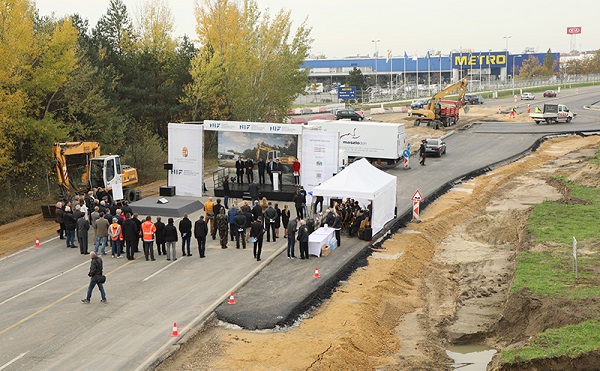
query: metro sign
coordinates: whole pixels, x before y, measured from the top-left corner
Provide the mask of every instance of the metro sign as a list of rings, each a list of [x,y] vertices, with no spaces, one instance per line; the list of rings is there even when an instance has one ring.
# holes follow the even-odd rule
[[[567,34],[581,34],[582,28],[580,27],[567,27]]]

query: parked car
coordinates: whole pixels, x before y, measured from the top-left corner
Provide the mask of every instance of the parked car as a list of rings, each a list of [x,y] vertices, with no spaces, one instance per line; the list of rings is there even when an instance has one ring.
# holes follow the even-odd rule
[[[446,153],[446,144],[443,140],[439,139],[426,139],[425,148],[425,153],[428,154],[434,154],[440,157],[444,154]]]
[[[468,104],[474,105],[477,104],[484,104],[483,99],[480,95],[474,94],[465,94],[465,103]]]
[[[364,120],[364,116],[360,113],[353,110],[338,110],[336,113],[336,120],[345,119],[349,119],[353,121],[360,121]]]
[[[428,101],[427,99],[420,99],[413,101],[410,106],[412,110],[413,109],[421,109],[425,106],[427,105]]]
[[[521,100],[533,100],[535,99],[535,95],[529,92],[525,92],[521,94]]]
[[[547,90],[543,93],[543,97],[556,97],[557,95],[557,93],[555,91],[551,90]]]

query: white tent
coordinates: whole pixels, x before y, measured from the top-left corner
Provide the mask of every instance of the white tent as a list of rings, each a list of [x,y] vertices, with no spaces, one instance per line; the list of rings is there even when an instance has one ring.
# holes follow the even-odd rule
[[[366,159],[362,159],[351,164],[342,171],[330,179],[322,183],[313,190],[313,195],[316,195],[333,198],[345,198],[349,197],[359,201],[363,207],[372,202],[372,214],[371,223],[374,234],[380,231],[387,222],[393,219],[396,205],[396,185],[397,181],[396,177],[378,169],[371,165]]]

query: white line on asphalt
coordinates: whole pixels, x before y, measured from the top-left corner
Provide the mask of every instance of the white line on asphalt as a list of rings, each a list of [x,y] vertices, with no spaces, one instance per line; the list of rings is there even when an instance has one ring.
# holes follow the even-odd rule
[[[1,302],[0,301],[0,306],[12,300],[33,290],[47,283],[52,281],[57,278],[62,276],[86,264],[89,264],[89,260],[84,262],[68,270],[48,279],[24,291],[20,292],[20,293]]]
[[[178,262],[179,261],[181,261],[181,257],[179,260],[176,260],[172,262],[166,266],[154,273],[142,280],[142,282],[146,282],[147,281],[158,274],[167,269]]]
[[[22,353],[16,357],[12,360],[0,367],[0,371],[11,365],[11,364],[15,362],[24,356],[28,353],[30,352],[28,351],[24,353]]]

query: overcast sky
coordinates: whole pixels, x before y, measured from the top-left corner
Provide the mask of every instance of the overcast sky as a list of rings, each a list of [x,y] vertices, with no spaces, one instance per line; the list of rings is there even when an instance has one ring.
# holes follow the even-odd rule
[[[553,52],[569,52],[572,38],[566,32],[567,27],[578,26],[582,28],[582,33],[576,36],[576,50],[596,50],[600,48],[600,23],[597,18],[600,13],[600,3],[594,0],[573,0],[566,2],[553,2],[538,0],[463,1],[459,2],[446,0],[416,1],[382,0],[256,0],[261,8],[269,8],[272,14],[283,8],[290,10],[296,26],[306,18],[312,29],[313,42],[311,54],[323,54],[330,58],[340,58],[359,55],[373,55],[377,49],[373,40],[378,40],[377,48],[382,56],[390,49],[394,56],[402,56],[404,51],[411,56],[417,53],[422,57],[427,50],[438,50],[446,54],[452,50],[469,49],[476,51],[500,51],[506,48],[506,36],[510,36],[508,43],[509,51],[517,53],[531,47],[537,52],[544,52],[551,48]],[[48,15],[53,12],[58,16],[76,13],[89,20],[91,25],[95,25],[100,16],[106,13],[110,0],[35,0],[41,15]],[[177,36],[188,35],[195,39],[194,0],[167,0],[175,19]],[[123,0],[133,19],[137,18],[142,0]]]

